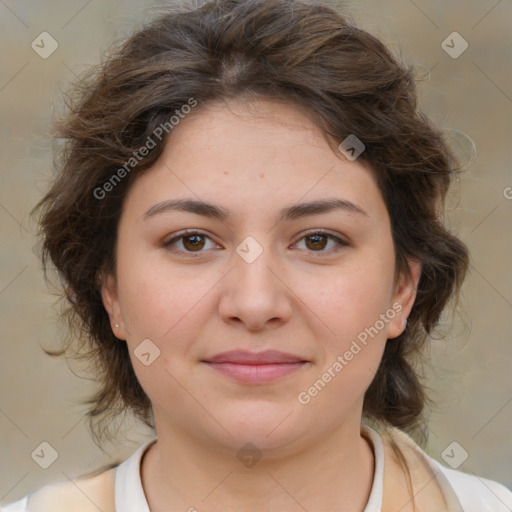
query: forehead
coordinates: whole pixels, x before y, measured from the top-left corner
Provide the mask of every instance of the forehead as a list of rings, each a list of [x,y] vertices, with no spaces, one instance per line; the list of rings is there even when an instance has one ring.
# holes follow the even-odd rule
[[[263,169],[261,164],[266,162],[269,168],[274,167],[271,162],[284,160],[288,162],[300,161],[304,157],[308,163],[312,158],[320,165],[332,162],[334,155],[325,138],[323,133],[295,103],[267,99],[260,99],[247,102],[241,100],[219,101],[197,107],[175,127],[168,142],[166,150],[174,156],[182,156],[183,152],[200,149],[201,153],[195,153],[199,158],[206,149],[210,155],[216,154],[219,162],[224,163],[226,159],[235,163],[238,157],[243,158],[245,153],[250,153],[259,158],[253,163]],[[244,161],[245,169],[250,162]],[[191,159],[196,155],[186,155]]]
[[[136,181],[129,194],[131,202],[137,201],[139,208],[175,197],[186,197],[233,206],[237,213],[259,209],[281,211],[284,205],[335,196],[341,199],[357,204],[370,213],[384,206],[372,172],[367,165],[359,161],[349,161],[340,153],[334,152],[320,129],[296,105],[264,100],[257,103],[216,103],[198,107],[175,126],[158,161]]]

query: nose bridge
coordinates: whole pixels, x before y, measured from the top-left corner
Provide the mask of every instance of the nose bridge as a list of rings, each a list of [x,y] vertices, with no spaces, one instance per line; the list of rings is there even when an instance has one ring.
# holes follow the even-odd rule
[[[233,258],[234,266],[224,286],[225,286],[220,306],[220,313],[226,319],[237,318],[245,323],[251,329],[261,328],[268,320],[278,318],[282,320],[290,316],[291,308],[289,302],[286,298],[286,286],[282,283],[277,266],[276,252],[270,247],[272,236],[248,235],[236,248],[236,253]]]
[[[256,288],[260,285],[268,286],[270,281],[274,281],[276,275],[270,270],[275,264],[275,252],[271,246],[271,237],[260,235],[247,235],[236,248],[235,269],[236,280]]]

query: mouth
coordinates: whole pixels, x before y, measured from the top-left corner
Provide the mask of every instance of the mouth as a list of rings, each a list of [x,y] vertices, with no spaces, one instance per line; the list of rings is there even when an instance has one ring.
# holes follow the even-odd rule
[[[208,359],[201,361],[214,370],[230,378],[241,382],[253,384],[261,384],[273,381],[289,375],[297,371],[309,363],[309,361],[294,355],[272,350],[261,352],[254,352],[239,350],[225,352]]]

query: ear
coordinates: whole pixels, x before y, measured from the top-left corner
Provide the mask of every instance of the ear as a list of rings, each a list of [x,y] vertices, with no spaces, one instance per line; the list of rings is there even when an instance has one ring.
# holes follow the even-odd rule
[[[102,302],[109,316],[112,330],[115,336],[120,339],[126,339],[126,331],[124,326],[124,322],[122,317],[117,288],[117,284],[113,275],[109,273],[107,274],[102,274],[100,279]]]
[[[393,308],[397,313],[388,325],[387,338],[392,339],[397,337],[402,334],[406,327],[406,322],[414,303],[416,296],[417,288],[421,275],[421,263],[415,260],[408,259],[408,263],[410,271],[410,276],[403,275],[400,279],[395,291],[392,302]]]

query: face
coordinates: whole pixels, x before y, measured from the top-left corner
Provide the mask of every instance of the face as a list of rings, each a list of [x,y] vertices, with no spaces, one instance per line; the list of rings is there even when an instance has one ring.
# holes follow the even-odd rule
[[[178,124],[157,163],[135,181],[126,197],[118,228],[116,279],[106,277],[101,294],[119,343],[127,343],[136,375],[151,400],[159,437],[165,432],[184,432],[202,442],[236,449],[251,439],[256,446],[279,451],[309,445],[351,421],[360,422],[364,394],[376,372],[386,343],[400,334],[414,300],[420,268],[411,261],[412,279],[394,286],[395,256],[389,218],[382,196],[369,169],[361,162],[333,152],[317,127],[294,106],[265,101],[254,107],[215,104],[198,109]],[[309,208],[304,204],[325,202]]]

